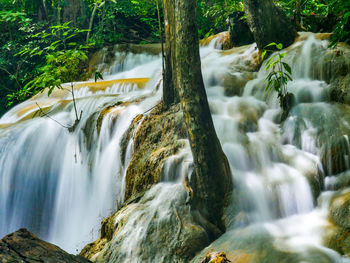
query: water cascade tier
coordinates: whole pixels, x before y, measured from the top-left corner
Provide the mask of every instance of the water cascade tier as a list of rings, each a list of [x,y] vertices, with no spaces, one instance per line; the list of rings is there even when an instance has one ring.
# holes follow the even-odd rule
[[[95,55],[92,66],[103,72],[105,80],[70,83],[48,95],[44,91],[10,110],[0,120],[0,237],[24,227],[44,239],[57,245],[71,253],[77,253],[88,243],[97,240],[84,250],[83,254],[95,262],[163,262],[201,262],[211,251],[226,252],[228,258],[242,262],[311,262],[350,262],[349,236],[343,235],[343,240],[334,241],[340,230],[347,232],[349,228],[345,218],[350,213],[343,204],[349,203],[350,181],[350,108],[348,100],[350,48],[341,44],[334,50],[328,49],[328,34],[301,33],[295,43],[286,50],[285,62],[291,66],[293,81],[288,82],[287,90],[294,95],[294,104],[287,117],[283,117],[277,94],[265,92],[267,74],[255,44],[223,51],[218,49],[214,38],[201,47],[202,72],[215,128],[231,168],[235,189],[232,194],[232,200],[225,212],[226,233],[212,243],[202,226],[195,224],[189,205],[186,184],[193,171],[192,157],[179,107],[175,105],[165,114],[160,112],[162,78],[160,48],[154,45],[146,46],[116,47],[112,50],[103,49]],[[82,117],[73,130],[75,115],[70,85],[73,85],[77,108]],[[156,124],[162,120],[166,120],[164,126]],[[138,171],[139,166],[150,170]],[[101,235],[98,233],[103,220]]]

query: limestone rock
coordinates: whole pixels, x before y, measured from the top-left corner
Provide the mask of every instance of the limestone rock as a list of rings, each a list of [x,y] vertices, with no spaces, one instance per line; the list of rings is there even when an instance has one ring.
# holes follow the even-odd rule
[[[330,248],[335,250],[343,255],[350,256],[350,193],[349,188],[341,192],[334,197],[331,202],[329,214],[329,219],[331,223],[329,227],[326,232],[325,239],[325,244]]]
[[[167,111],[163,112],[161,103],[146,117],[145,117],[136,132],[136,135],[134,139],[134,153],[126,174],[126,179],[125,200],[136,194],[144,191],[154,184],[158,183],[161,179],[161,174],[164,163],[168,157],[175,154],[184,147],[183,141],[179,140],[182,139],[187,138],[185,125],[182,112],[179,104],[172,107]]]
[[[20,229],[15,232],[4,237],[0,242],[0,262],[5,263],[23,263],[33,263],[37,262],[52,263],[86,263],[91,262],[80,256],[76,256],[69,254],[58,247],[45,241],[41,240],[27,230],[25,229]]]
[[[84,248],[81,254],[94,262],[109,263],[128,262],[132,259],[136,262],[172,262],[187,263],[199,251],[209,244],[207,234],[204,228],[196,223],[193,217],[187,202],[187,194],[181,184],[156,184],[134,203],[130,203],[105,220],[102,227],[100,239],[89,245]]]
[[[327,255],[324,251],[316,249],[310,249],[300,253],[291,251],[286,247],[284,247],[283,242],[274,239],[274,238],[261,224],[240,229],[232,230],[227,232],[196,255],[190,263],[199,263],[206,262],[205,260],[206,256],[214,251],[224,251],[229,262],[236,263],[269,263],[273,262],[286,263],[313,262],[319,262],[330,263],[334,262],[332,258]]]

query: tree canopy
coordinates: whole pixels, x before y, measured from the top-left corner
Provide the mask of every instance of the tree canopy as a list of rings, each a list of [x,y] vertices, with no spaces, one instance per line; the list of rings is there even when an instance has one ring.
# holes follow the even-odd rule
[[[93,50],[118,43],[139,43],[137,44],[160,42],[160,36],[157,11],[157,0],[12,0],[0,0],[0,30],[1,34],[0,47],[0,114],[4,113],[8,107],[26,99],[36,93],[40,91],[40,87],[26,92],[28,85],[50,68],[50,63],[57,62],[62,58],[62,52],[73,55],[75,51],[83,52],[87,57]],[[297,29],[318,32],[334,32],[331,43],[335,46],[338,41],[349,41],[350,5],[349,1],[333,0],[312,0],[308,1],[296,0],[282,0],[274,2],[287,16],[290,20],[295,22]],[[198,34],[201,39],[228,29],[228,17],[238,11],[244,11],[243,0],[197,0],[197,12]],[[72,61],[67,69],[75,73],[69,75],[76,80],[83,79],[87,77],[85,61]],[[65,25],[65,31],[56,35],[52,34],[52,29]],[[71,45],[65,45],[63,39],[68,33],[71,37],[65,41]],[[162,11],[160,12],[162,23],[163,19]],[[160,8],[162,8],[161,1],[159,0]],[[245,20],[244,14],[240,19]],[[69,78],[64,81],[73,81]],[[56,41],[61,41],[58,45]]]

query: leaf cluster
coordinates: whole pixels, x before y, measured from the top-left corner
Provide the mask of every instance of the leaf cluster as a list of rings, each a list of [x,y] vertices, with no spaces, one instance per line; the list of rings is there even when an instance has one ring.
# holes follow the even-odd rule
[[[288,81],[292,81],[292,70],[289,64],[283,62],[283,58],[285,57],[286,53],[276,52],[268,59],[265,65],[265,70],[270,72],[269,73],[265,80],[267,84],[265,90],[269,94],[273,90],[277,91],[279,98],[287,94],[287,85]],[[283,45],[281,43],[277,44],[273,42],[267,45],[262,53],[261,58],[264,59],[267,53],[274,51],[267,49],[273,47],[279,51],[283,49]]]

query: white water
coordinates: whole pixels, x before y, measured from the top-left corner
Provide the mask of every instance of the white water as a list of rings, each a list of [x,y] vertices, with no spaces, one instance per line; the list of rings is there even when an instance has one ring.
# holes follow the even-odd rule
[[[108,70],[111,74],[105,79],[151,78],[145,90],[138,90],[136,85],[117,85],[94,94],[87,88],[76,91],[78,111],[83,110],[83,118],[75,132],[71,133],[48,118],[38,118],[22,121],[0,130],[0,235],[4,235],[21,227],[25,227],[71,252],[94,240],[102,218],[108,216],[123,200],[125,165],[120,162],[120,144],[121,137],[135,116],[148,110],[162,97],[155,87],[160,77],[160,56],[123,54],[125,61],[124,67],[114,63]],[[225,97],[223,80],[228,74],[243,78],[250,69],[248,65],[255,51],[255,45],[239,48],[230,54],[215,49],[211,45],[201,48],[203,74],[215,127],[232,170],[235,184],[240,193],[239,206],[246,216],[239,222],[231,220],[231,228],[262,222],[276,239],[276,246],[282,250],[305,251],[311,248],[323,249],[336,262],[342,262],[342,258],[335,252],[322,247],[322,234],[326,223],[328,197],[316,204],[307,178],[313,177],[323,180],[323,169],[319,156],[320,152],[315,139],[318,127],[314,127],[312,122],[305,118],[305,127],[296,132],[295,119],[302,116],[293,115],[281,126],[275,122],[281,113],[276,96],[265,97],[264,80],[266,73],[262,68],[256,78],[246,84],[242,96]],[[294,81],[288,84],[288,90],[295,94],[298,102],[323,103],[332,110],[331,106],[323,102],[328,96],[326,83],[311,77],[312,62],[310,58],[316,52],[323,52],[328,43],[311,37],[306,41],[296,43],[285,59],[292,65]],[[143,220],[136,222],[138,218],[137,213],[123,235],[133,237],[124,241],[129,261],[138,262],[138,246],[150,218],[143,216]],[[191,169],[188,147],[177,156],[170,158],[165,165],[164,181],[177,182]],[[86,125],[90,127],[91,116],[106,106],[121,101],[129,101],[142,96],[148,97],[140,103],[133,103],[127,107],[119,106],[104,117],[99,137],[95,128],[92,133],[90,143],[83,130]],[[74,113],[71,101],[52,114],[53,119],[65,124],[74,123]],[[173,206],[161,205],[169,185],[156,194],[147,211],[150,216],[161,208],[163,214]],[[11,110],[0,120],[0,124],[19,122],[18,111],[35,102],[28,101]],[[37,98],[40,104],[59,106],[61,100],[70,99],[70,95],[56,99],[44,97]],[[292,144],[299,135],[301,143],[298,147]],[[129,158],[132,153],[129,146]]]

